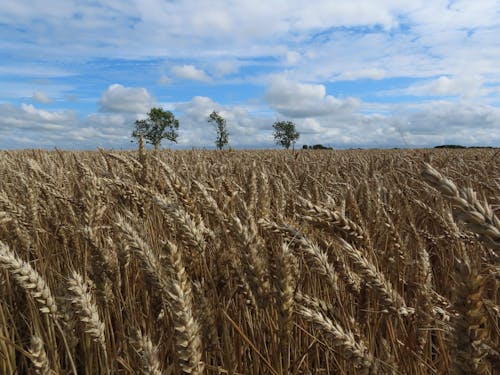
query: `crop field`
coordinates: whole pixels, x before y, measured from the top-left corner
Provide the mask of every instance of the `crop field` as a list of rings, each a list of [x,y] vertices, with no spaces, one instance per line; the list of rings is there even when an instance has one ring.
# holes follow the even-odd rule
[[[238,151],[196,151],[122,152],[101,150],[93,152],[39,151],[0,152],[0,374],[499,374],[500,355],[499,258],[500,242],[500,154],[497,148],[458,150]]]

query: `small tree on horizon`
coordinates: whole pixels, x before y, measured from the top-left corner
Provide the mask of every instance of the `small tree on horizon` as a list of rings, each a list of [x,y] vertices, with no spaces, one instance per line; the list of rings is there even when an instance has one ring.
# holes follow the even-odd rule
[[[276,121],[273,125],[274,132],[273,133],[274,139],[276,144],[283,146],[284,148],[289,149],[291,144],[293,149],[296,142],[300,138],[300,133],[296,132],[295,125],[292,121]]]
[[[217,134],[215,143],[216,147],[220,150],[228,144],[228,140],[229,134],[227,130],[227,126],[226,121],[218,112],[214,111],[209,115],[208,123],[214,123],[216,127]]]
[[[139,120],[135,120],[135,128],[131,136],[140,140],[141,136],[148,143],[154,146],[155,151],[157,151],[163,139],[167,139],[170,141],[177,143],[179,122],[175,117],[172,112],[163,110],[162,108],[151,108],[147,119]]]

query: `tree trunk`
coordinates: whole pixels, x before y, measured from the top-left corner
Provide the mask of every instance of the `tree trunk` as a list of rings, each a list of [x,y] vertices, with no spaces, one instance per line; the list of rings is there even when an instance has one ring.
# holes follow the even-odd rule
[[[142,166],[141,174],[140,179],[143,184],[147,179],[147,164],[145,151],[144,144],[144,139],[143,134],[139,134],[139,151],[138,149],[139,155],[139,160]]]

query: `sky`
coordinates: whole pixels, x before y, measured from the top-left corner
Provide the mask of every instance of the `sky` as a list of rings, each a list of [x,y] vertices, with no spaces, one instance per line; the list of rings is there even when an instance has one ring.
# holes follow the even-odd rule
[[[118,150],[135,148],[130,136],[136,120],[143,119],[152,106],[172,111],[180,123],[178,143],[163,142],[162,147],[181,149],[215,148],[215,127],[206,120],[214,109],[227,120],[230,146],[234,148],[275,148],[271,127],[275,121],[292,120],[300,134],[297,146],[319,144],[339,148],[433,147],[444,144],[459,144],[467,146],[500,146],[500,0],[445,1],[441,0],[148,0],[22,0],[1,0],[0,5],[0,149],[44,148],[79,149],[109,148]]]

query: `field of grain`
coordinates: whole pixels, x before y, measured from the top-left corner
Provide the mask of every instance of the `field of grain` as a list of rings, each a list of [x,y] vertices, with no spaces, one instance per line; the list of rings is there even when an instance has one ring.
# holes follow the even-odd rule
[[[461,150],[315,151],[162,151],[158,153],[30,151],[0,153],[0,373],[5,374],[411,374],[494,374],[499,372],[499,269],[500,223],[497,217],[500,204],[500,155],[496,149]]]

